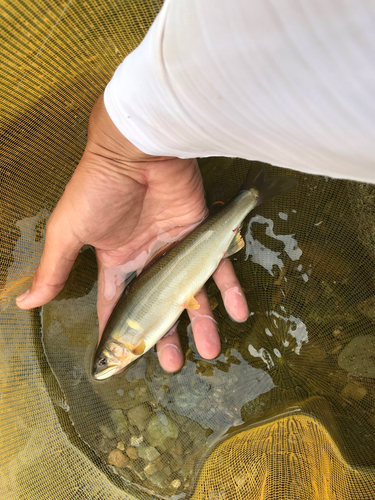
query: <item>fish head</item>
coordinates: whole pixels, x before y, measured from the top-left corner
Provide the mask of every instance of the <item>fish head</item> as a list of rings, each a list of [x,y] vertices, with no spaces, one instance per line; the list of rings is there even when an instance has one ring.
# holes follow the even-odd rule
[[[98,350],[95,356],[94,361],[92,375],[95,380],[103,380],[119,373],[138,356],[133,353],[125,346],[120,344],[113,340],[109,340],[104,344],[103,348]]]

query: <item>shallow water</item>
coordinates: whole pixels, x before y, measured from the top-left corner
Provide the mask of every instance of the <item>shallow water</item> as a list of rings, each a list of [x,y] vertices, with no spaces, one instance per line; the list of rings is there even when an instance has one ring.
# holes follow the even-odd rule
[[[56,406],[67,412],[78,436],[127,483],[163,497],[185,496],[192,491],[202,460],[225,435],[289,412],[306,412],[324,420],[325,425],[335,430],[332,436],[344,457],[353,467],[375,466],[375,387],[373,373],[368,367],[375,352],[374,344],[365,344],[373,353],[363,347],[362,336],[375,334],[373,322],[375,287],[372,261],[356,237],[355,222],[348,209],[346,186],[344,182],[298,175],[301,184],[294,192],[256,209],[247,219],[242,230],[246,247],[232,259],[252,312],[246,323],[238,324],[228,318],[221,298],[212,279],[208,284],[208,292],[220,333],[222,348],[220,355],[212,361],[203,360],[197,353],[187,315],[183,314],[178,327],[185,355],[184,367],[177,374],[169,374],[160,369],[155,351],[148,352],[121,374],[102,382],[93,381],[90,372],[98,331],[96,312],[96,267],[94,252],[88,247],[80,254],[66,286],[59,296],[42,310],[44,352],[60,388],[49,381],[50,394]],[[247,166],[242,164],[233,171],[233,160],[226,159],[220,169],[221,183],[217,186],[217,169],[210,159],[201,162],[209,204],[218,199],[227,200],[239,186]],[[328,410],[323,417],[306,401],[326,400]],[[237,172],[225,193],[223,180],[233,172]]]

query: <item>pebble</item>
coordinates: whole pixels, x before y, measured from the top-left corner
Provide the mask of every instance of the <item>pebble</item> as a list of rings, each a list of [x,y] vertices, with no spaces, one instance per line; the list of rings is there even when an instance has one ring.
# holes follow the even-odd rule
[[[338,358],[338,363],[341,368],[347,370],[350,375],[360,377],[358,376],[375,378],[375,335],[363,335],[355,338],[343,349]]]
[[[350,398],[356,401],[360,401],[366,396],[367,392],[366,388],[361,384],[358,382],[354,381],[350,381],[343,389],[341,392],[342,397],[346,398]]]
[[[142,404],[130,409],[127,414],[130,424],[137,427],[139,431],[143,431],[146,427],[149,420],[152,415],[152,413],[148,404]]]
[[[126,418],[121,409],[116,409],[112,411],[110,416],[115,428],[116,434],[119,436],[126,434],[128,429],[128,422]]]
[[[149,480],[156,486],[159,488],[163,488],[165,485],[166,476],[165,475],[162,471],[158,471],[152,475],[149,476]]]
[[[172,473],[172,471],[170,467],[168,466],[167,466],[163,468],[163,472],[167,477],[171,475]]]
[[[146,446],[144,447],[139,447],[138,454],[139,457],[147,460],[151,462],[157,459],[160,455],[160,454],[156,448],[152,446]]]
[[[172,455],[174,457],[181,456],[183,452],[183,448],[181,443],[180,441],[176,441],[173,447],[171,447],[169,451]]]
[[[118,449],[114,449],[109,453],[108,458],[108,463],[117,467],[126,467],[129,463],[129,459]]]
[[[143,435],[139,436],[131,436],[130,441],[130,445],[133,447],[138,447],[143,441]]]
[[[144,471],[149,476],[154,474],[158,471],[158,467],[156,463],[150,462],[145,466]]]
[[[131,446],[127,448],[126,451],[127,456],[131,459],[134,460],[138,458],[138,454],[137,449]]]
[[[117,448],[122,451],[126,450],[125,449],[125,446],[123,442],[121,441],[119,441],[117,445]]]
[[[165,451],[167,450],[167,448],[173,445],[173,441],[178,437],[179,429],[176,423],[170,419],[163,413],[159,412],[159,414],[154,416],[149,423],[147,427],[148,437],[148,441],[152,446],[159,447]]]
[[[113,431],[106,425],[100,425],[99,428],[104,436],[109,439],[111,439],[115,437],[115,435]]]

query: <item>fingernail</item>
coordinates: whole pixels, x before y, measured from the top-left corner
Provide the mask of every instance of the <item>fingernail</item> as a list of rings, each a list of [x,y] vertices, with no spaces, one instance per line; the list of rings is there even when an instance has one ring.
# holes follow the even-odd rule
[[[16,301],[19,302],[23,301],[28,295],[30,291],[30,289],[28,289],[25,291],[16,298]]]

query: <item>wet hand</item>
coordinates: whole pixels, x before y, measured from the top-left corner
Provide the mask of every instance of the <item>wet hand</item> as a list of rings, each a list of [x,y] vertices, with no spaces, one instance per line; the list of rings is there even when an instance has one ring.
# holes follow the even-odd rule
[[[81,160],[48,222],[44,250],[30,289],[17,298],[17,305],[23,309],[38,307],[52,300],[63,287],[81,247],[86,243],[95,247],[98,265],[98,301],[99,335],[100,337],[110,314],[123,290],[125,277],[129,272],[141,269],[169,244],[181,238],[195,227],[207,214],[201,177],[196,160],[149,156],[140,151],[125,138],[115,126],[107,113],[101,96],[94,107],[90,117],[87,145]],[[220,341],[206,292],[203,288],[196,297],[200,305],[199,309],[189,312],[197,348],[202,357],[209,359],[214,358],[220,351]],[[224,259],[214,274],[214,278],[221,292],[227,311],[234,320],[243,321],[248,317],[248,311],[246,301],[230,261]],[[183,365],[183,355],[175,327],[159,342],[157,348],[161,366],[168,371],[176,371]]]

